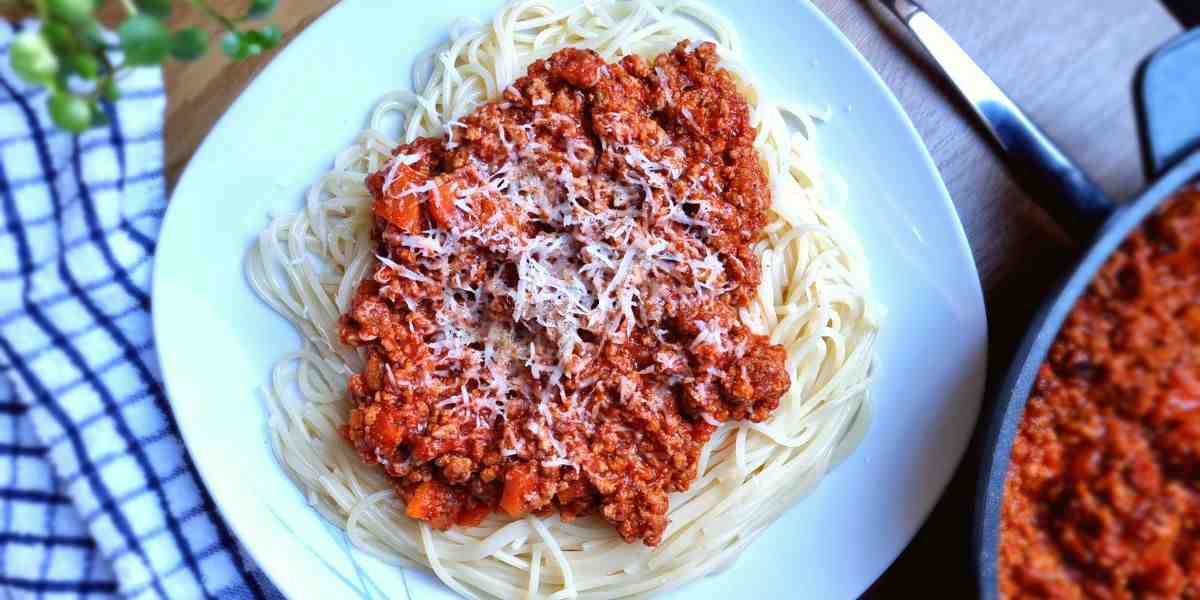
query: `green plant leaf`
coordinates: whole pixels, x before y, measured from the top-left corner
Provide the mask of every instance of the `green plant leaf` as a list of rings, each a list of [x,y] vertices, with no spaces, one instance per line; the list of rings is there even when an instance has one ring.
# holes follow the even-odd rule
[[[137,65],[152,65],[161,63],[171,49],[171,34],[165,25],[157,18],[143,14],[137,14],[127,19],[118,30],[121,46],[125,53],[125,59],[128,64]]]
[[[31,83],[47,84],[53,80],[59,69],[59,62],[48,42],[38,33],[31,31],[21,33],[14,37],[9,50],[10,65],[20,77]]]
[[[176,59],[188,61],[197,59],[205,54],[208,48],[208,34],[196,27],[190,27],[174,32],[171,41],[171,53]]]
[[[231,31],[222,36],[221,47],[223,52],[230,57],[236,60],[240,60],[246,58],[250,54],[247,42],[239,32]]]
[[[93,55],[84,53],[80,53],[71,57],[70,63],[73,70],[84,79],[93,80],[98,76],[100,68],[99,60]]]
[[[102,48],[107,46],[110,40],[106,39],[106,31],[95,21],[86,23],[79,28],[79,32],[82,40],[86,41],[91,47],[98,48]]]
[[[277,4],[276,0],[251,0],[246,14],[246,18],[253,19],[258,19],[268,16],[274,12]]]
[[[49,98],[49,111],[53,122],[62,129],[76,133],[84,131],[92,123],[92,112],[86,100],[66,92],[57,92]]]
[[[257,31],[257,41],[266,49],[272,49],[278,46],[282,38],[282,31],[279,26],[272,24],[264,27]]]
[[[172,10],[172,4],[171,0],[136,0],[135,3],[138,9],[142,12],[161,19],[164,19],[170,15]]]
[[[43,24],[40,33],[54,50],[68,50],[73,44],[74,36],[69,27],[57,22],[52,21]]]
[[[47,5],[49,12],[53,17],[61,20],[66,23],[78,25],[84,23],[93,19],[92,14],[96,8],[94,0],[48,0]]]

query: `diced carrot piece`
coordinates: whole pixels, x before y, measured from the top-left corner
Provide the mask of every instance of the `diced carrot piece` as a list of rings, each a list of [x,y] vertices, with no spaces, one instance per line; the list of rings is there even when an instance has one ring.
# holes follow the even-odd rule
[[[413,232],[419,230],[420,204],[417,194],[403,194],[426,177],[408,165],[393,162],[390,173],[383,174],[379,183],[380,189],[373,206],[374,213],[404,231]],[[379,173],[371,177],[380,177]]]
[[[382,195],[387,197],[398,198],[410,187],[420,180],[425,178],[413,168],[408,165],[401,163],[393,163],[393,168],[391,182],[385,189],[381,189]],[[386,182],[388,177],[385,173],[383,182]]]
[[[446,529],[455,522],[460,509],[460,503],[453,491],[444,485],[434,481],[427,481],[418,485],[406,507],[406,513],[409,517],[429,522],[435,529]]]
[[[392,198],[386,197],[376,200],[373,205],[374,213],[405,232],[415,232],[419,230],[420,206],[415,196],[406,196],[402,198]]]
[[[536,483],[536,477],[525,468],[518,466],[508,471],[502,496],[499,506],[508,514],[514,517],[526,514],[527,508],[525,498],[529,492],[533,490]]]
[[[462,510],[459,514],[457,520],[457,524],[461,526],[470,527],[478,526],[483,521],[486,516],[492,512],[492,508],[485,504],[478,504],[473,507]]]
[[[437,488],[439,484],[431,481],[420,483],[406,507],[406,515],[412,518],[424,520],[428,520],[433,515],[433,507],[437,497],[439,496]]]
[[[377,403],[364,406],[364,432],[369,444],[379,451],[390,454],[403,440],[405,432],[397,418],[397,409]]]
[[[515,219],[512,212],[504,210],[497,199],[490,193],[482,196],[480,201],[479,220],[480,224],[491,224],[495,214],[501,213],[501,221],[505,227],[511,227],[515,225]]]
[[[454,203],[457,186],[452,180],[437,186],[429,195],[428,209],[433,220],[443,227],[449,227],[457,211]]]

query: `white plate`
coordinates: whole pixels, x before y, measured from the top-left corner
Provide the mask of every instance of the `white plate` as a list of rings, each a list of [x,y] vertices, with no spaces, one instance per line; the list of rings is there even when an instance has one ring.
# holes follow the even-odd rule
[[[293,598],[348,596],[442,598],[451,594],[426,572],[392,567],[351,549],[340,531],[313,512],[275,461],[269,448],[260,388],[273,361],[300,344],[295,332],[256,298],[242,276],[243,255],[271,213],[298,209],[302,193],[361,129],[370,108],[385,91],[409,85],[410,64],[419,51],[441,40],[455,16],[491,17],[499,0],[420,2],[346,0],[315,22],[266,68],[222,118],[191,161],[171,200],[159,245],[154,282],[154,322],[163,374],[177,422],[204,480],[235,533],[279,587]],[[778,597],[847,598],[860,594],[890,564],[919,528],[961,459],[977,415],[984,378],[986,323],[977,274],[958,218],[928,154],[903,111],[875,73],[829,21],[808,3],[783,0],[710,1],[740,31],[748,62],[768,97],[833,107],[833,118],[818,131],[826,167],[844,177],[852,194],[844,212],[864,244],[877,294],[889,311],[880,341],[880,370],[875,385],[876,417],[862,446],[808,497],[771,526],[730,569],[677,590],[673,597]]]

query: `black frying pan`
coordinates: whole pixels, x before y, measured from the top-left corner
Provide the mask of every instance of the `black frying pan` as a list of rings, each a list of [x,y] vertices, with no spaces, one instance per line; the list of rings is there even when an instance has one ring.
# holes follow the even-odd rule
[[[1067,156],[1056,147],[917,4],[909,0],[883,0],[908,27],[986,125],[1024,188],[1072,235],[1090,246],[1035,316],[994,399],[994,411],[986,425],[982,446],[985,459],[978,483],[974,541],[981,596],[987,599],[997,599],[997,553],[1001,504],[1013,441],[1037,372],[1068,313],[1108,257],[1132,230],[1165,199],[1189,181],[1200,179],[1200,26],[1200,0],[1161,0],[1185,27],[1197,27],[1167,43],[1141,63],[1134,85],[1144,165],[1152,184],[1138,196],[1119,205],[1107,197]]]

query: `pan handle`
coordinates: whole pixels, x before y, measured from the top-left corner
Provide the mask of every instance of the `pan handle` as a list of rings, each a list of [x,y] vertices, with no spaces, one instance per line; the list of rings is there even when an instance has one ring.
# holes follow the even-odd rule
[[[1149,178],[1154,179],[1194,150],[1200,149],[1200,28],[1196,28],[1173,39],[1149,56],[1140,66],[1134,82],[1134,91],[1145,172]],[[1183,12],[1190,9],[1194,23],[1200,24],[1200,2],[1188,0],[1183,2],[1165,2],[1186,26],[1188,22]]]
[[[1159,0],[1165,7],[1180,23],[1185,29],[1200,26],[1200,3],[1195,0]]]
[[[966,53],[939,24],[930,17],[919,4],[911,0],[883,0],[884,4],[907,26],[981,120],[1000,147],[1023,188],[1072,236],[1082,241],[1088,241],[1116,205],[1071,159],[1054,145],[1048,138]]]

